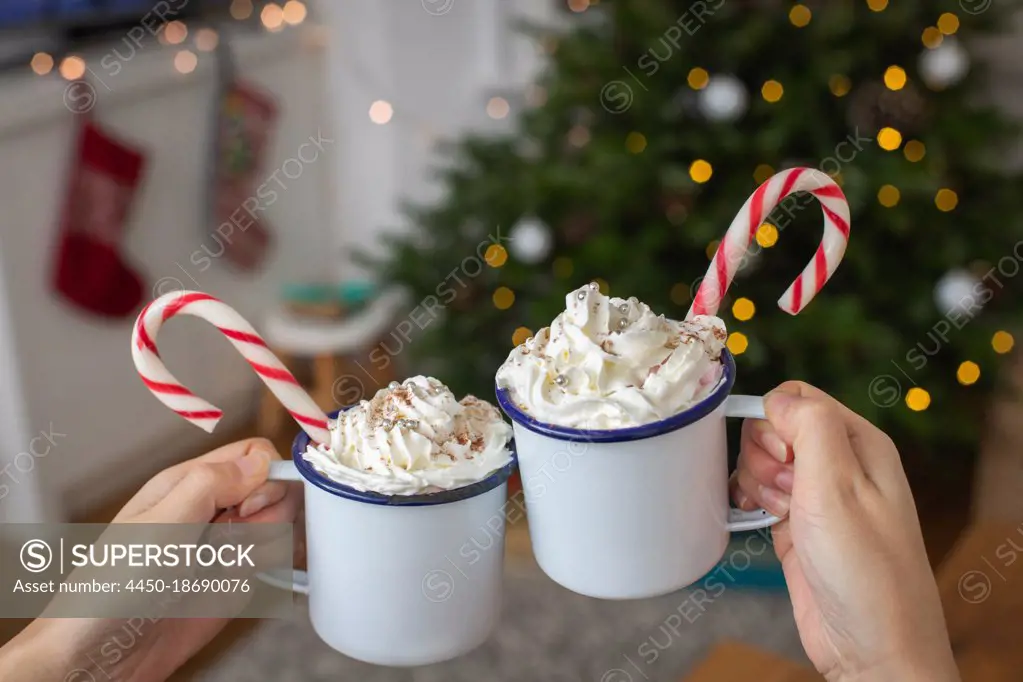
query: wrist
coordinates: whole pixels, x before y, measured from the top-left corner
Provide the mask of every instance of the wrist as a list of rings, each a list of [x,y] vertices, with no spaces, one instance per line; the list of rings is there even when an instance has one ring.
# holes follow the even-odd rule
[[[67,644],[63,643],[46,621],[36,620],[0,649],[0,679],[24,679],[36,682],[65,682],[72,669],[69,664],[70,659],[66,656]]]
[[[827,676],[828,682],[961,682],[957,667],[952,660],[947,661],[912,659],[908,658],[852,673],[842,673]]]

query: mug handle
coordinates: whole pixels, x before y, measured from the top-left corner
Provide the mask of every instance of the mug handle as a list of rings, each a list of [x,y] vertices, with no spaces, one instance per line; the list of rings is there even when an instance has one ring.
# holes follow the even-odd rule
[[[257,573],[257,579],[271,586],[305,595],[309,594],[308,572],[299,570],[286,571],[282,570]],[[289,460],[271,462],[270,467],[269,480],[276,481],[302,481],[303,479],[293,462]]]
[[[751,511],[745,511],[730,507],[727,528],[729,532],[753,530],[769,527],[779,522],[783,519],[774,515],[762,508]],[[760,419],[766,419],[763,396],[731,395],[725,400],[725,417],[734,417]]]

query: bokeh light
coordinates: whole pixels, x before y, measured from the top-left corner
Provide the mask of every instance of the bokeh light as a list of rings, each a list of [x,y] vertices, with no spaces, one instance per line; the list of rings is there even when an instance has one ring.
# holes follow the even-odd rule
[[[507,287],[501,286],[495,290],[492,297],[495,307],[501,310],[505,310],[511,307],[514,303],[515,299],[515,295],[513,291]]]
[[[761,93],[764,100],[770,103],[774,103],[778,101],[783,97],[784,89],[781,83],[773,79],[765,82],[761,89]]]
[[[897,205],[900,199],[900,191],[894,185],[886,184],[879,189],[877,196],[879,203],[886,208],[891,208]]]
[[[902,141],[902,134],[897,130],[890,127],[883,127],[878,131],[877,141],[880,147],[887,151],[892,151],[898,149]]]
[[[994,351],[999,354],[1005,354],[1011,351],[1014,345],[1014,338],[1012,334],[1003,330],[995,332],[992,338],[991,344]]]
[[[485,252],[485,260],[488,265],[497,269],[506,263],[508,256],[506,249],[502,245],[496,244],[491,244]]]
[[[905,399],[906,404],[912,411],[922,411],[927,409],[931,402],[930,394],[924,389],[917,387],[912,387],[907,393]]]
[[[768,248],[772,247],[777,243],[779,235],[779,230],[772,224],[768,223],[764,223],[759,226],[756,235],[756,241],[761,247]]]
[[[755,305],[749,298],[739,298],[732,304],[732,313],[735,318],[740,321],[746,321],[752,318],[755,313]]]
[[[956,375],[959,383],[965,386],[974,384],[980,377],[980,368],[975,362],[969,361],[964,361],[958,367]]]
[[[958,195],[952,190],[947,188],[943,188],[938,190],[935,196],[935,204],[940,211],[947,212],[954,210],[958,203]]]
[[[689,169],[689,175],[694,182],[702,184],[706,182],[711,178],[713,171],[711,164],[705,160],[697,159],[691,165]]]
[[[748,347],[748,338],[740,332],[732,332],[728,337],[726,344],[730,352],[734,355],[739,355],[745,352]]]

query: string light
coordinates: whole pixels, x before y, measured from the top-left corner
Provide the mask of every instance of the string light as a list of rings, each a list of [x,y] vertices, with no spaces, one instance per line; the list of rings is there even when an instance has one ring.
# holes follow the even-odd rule
[[[160,36],[160,40],[165,44],[172,45],[176,45],[180,44],[186,40],[188,33],[187,27],[183,22],[175,20],[166,24]]]
[[[917,140],[911,140],[906,143],[903,152],[907,160],[911,162],[918,162],[924,157],[926,152],[925,145],[921,142]]]
[[[674,225],[680,225],[685,222],[688,216],[688,211],[682,203],[674,202],[669,205],[666,211],[666,215],[669,221]]]
[[[780,100],[783,95],[784,89],[781,83],[773,79],[765,82],[762,87],[761,93],[764,100],[770,103],[774,103]]]
[[[529,106],[536,107],[544,105],[547,100],[547,93],[546,88],[536,84],[532,84],[526,88],[526,101]]]
[[[307,16],[307,9],[304,3],[299,0],[288,0],[283,8],[283,18],[284,22],[291,26],[296,26],[304,22]]]
[[[834,96],[839,97],[845,96],[851,90],[851,84],[850,80],[846,75],[836,74],[829,77],[829,89]]]
[[[712,260],[719,246],[720,240],[712,240],[707,246],[705,250],[708,260]]]
[[[250,18],[253,12],[253,5],[251,0],[233,0],[230,6],[230,13],[232,17],[237,20],[244,20]]]
[[[867,4],[870,10],[877,12],[881,12],[886,8],[888,4],[888,0],[867,0]]]
[[[806,26],[811,22],[812,12],[806,5],[798,4],[792,7],[789,13],[789,20],[795,27],[801,28]]]
[[[1006,354],[1014,347],[1014,337],[1009,332],[1000,330],[993,335],[991,342],[993,350],[999,354]]]
[[[879,203],[886,208],[891,208],[897,205],[900,199],[900,192],[894,185],[886,184],[879,189],[877,196]]]
[[[647,145],[647,141],[644,135],[638,132],[631,132],[627,135],[626,142],[626,147],[629,152],[633,154],[638,154],[643,152]]]
[[[670,291],[669,295],[671,302],[677,305],[683,305],[689,302],[691,298],[691,293],[690,286],[682,282],[674,284]]]
[[[728,337],[726,344],[730,352],[734,355],[740,355],[746,351],[748,347],[748,338],[740,332],[732,332]]]
[[[54,60],[52,56],[47,53],[41,52],[35,54],[31,60],[30,65],[34,73],[38,75],[45,75],[50,73],[54,66]]]
[[[283,10],[277,3],[269,3],[263,7],[260,15],[260,19],[265,28],[271,32],[279,30],[283,27],[284,18],[283,14]]]
[[[696,67],[689,71],[687,78],[688,85],[693,89],[698,90],[705,88],[709,82],[709,74],[704,68]]]
[[[382,126],[387,123],[393,118],[393,107],[389,102],[382,100],[377,100],[372,103],[369,110],[369,116],[372,122]]]
[[[752,318],[755,313],[755,305],[750,299],[744,298],[738,298],[733,304],[732,309],[732,313],[735,318],[740,321],[746,321]]]
[[[754,180],[759,184],[767,181],[770,177],[774,175],[774,169],[770,165],[764,164],[759,164],[755,169],[753,175]]]
[[[591,134],[589,128],[581,124],[577,124],[570,129],[567,137],[569,144],[577,148],[581,148],[587,145],[591,139]]]
[[[905,399],[906,404],[912,411],[922,411],[927,409],[931,402],[930,394],[924,389],[917,387],[912,387],[907,393]]]
[[[196,54],[188,50],[182,50],[175,55],[174,62],[174,68],[179,72],[183,74],[188,74],[193,72],[197,68],[198,60]]]
[[[205,52],[210,52],[216,49],[219,42],[219,36],[216,30],[209,28],[203,28],[196,32],[195,40],[195,44],[198,50]]]
[[[488,265],[495,268],[499,268],[504,265],[507,260],[508,256],[506,249],[502,246],[498,244],[491,244],[485,253],[484,259]]]
[[[701,184],[706,182],[711,178],[713,171],[711,164],[705,160],[697,159],[691,165],[689,169],[689,175],[694,182]]]
[[[496,308],[503,310],[510,308],[514,303],[515,299],[515,295],[513,291],[507,287],[501,286],[496,289],[493,294],[493,302]]]
[[[758,229],[756,235],[756,240],[759,245],[764,248],[769,248],[773,246],[777,243],[779,235],[778,229],[773,225],[769,223],[763,223]]]
[[[885,71],[884,78],[885,85],[891,90],[896,91],[900,90],[905,86],[907,78],[905,70],[896,65],[892,65]]]
[[[946,12],[940,16],[937,22],[937,27],[940,32],[945,35],[951,35],[955,34],[959,27],[960,23],[958,18],[955,14]]]
[[[552,268],[555,276],[561,279],[568,279],[572,274],[574,270],[574,266],[571,258],[560,256],[555,258],[552,264]]]
[[[974,384],[980,377],[980,367],[975,363],[971,361],[964,361],[958,367],[956,375],[959,383],[965,386]]]
[[[526,342],[533,334],[532,330],[528,328],[520,326],[514,331],[512,338],[512,342],[514,346],[518,346]]]
[[[958,196],[952,189],[943,188],[938,190],[935,196],[935,204],[940,211],[946,212],[950,212],[957,206],[958,200]]]
[[[580,13],[586,11],[590,4],[589,0],[568,0],[568,6],[571,11],[576,13]]]
[[[928,27],[923,30],[921,39],[925,47],[929,49],[933,49],[939,46],[943,40],[943,36],[939,28],[933,27]]]
[[[510,110],[510,106],[507,100],[502,97],[493,97],[487,102],[486,109],[487,115],[491,118],[497,120],[503,119],[508,116]]]
[[[75,56],[69,56],[63,59],[59,67],[59,72],[66,80],[73,81],[81,78],[85,74],[86,68],[85,62],[81,57]]]
[[[902,134],[897,130],[890,127],[883,127],[878,133],[877,141],[880,147],[887,151],[892,151],[900,147],[902,140]]]

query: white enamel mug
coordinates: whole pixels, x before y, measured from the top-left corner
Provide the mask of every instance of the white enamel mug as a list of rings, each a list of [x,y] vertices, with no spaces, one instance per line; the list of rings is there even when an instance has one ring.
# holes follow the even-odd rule
[[[731,532],[767,527],[781,520],[763,510],[747,512],[729,508],[725,417],[765,418],[762,397],[729,395],[735,379],[735,361],[727,350],[722,352],[723,376],[720,386],[703,401],[668,419],[639,427],[609,430],[579,430],[538,422],[516,406],[505,388],[497,391],[498,402],[513,424],[533,551],[539,565],[550,578],[576,593],[603,599],[637,599],[667,594],[698,581],[722,558]]]
[[[320,474],[302,457],[311,439],[301,432],[293,443],[293,460],[271,465],[271,480],[301,481],[304,485],[308,561],[308,572],[296,571],[294,577],[261,576],[265,581],[308,595],[310,616],[314,630],[323,641],[341,653],[369,663],[392,666],[419,666],[447,660],[471,651],[486,640],[494,628],[500,611],[507,482],[516,465],[515,459],[480,482],[450,491],[410,496],[371,494],[342,485]]]

